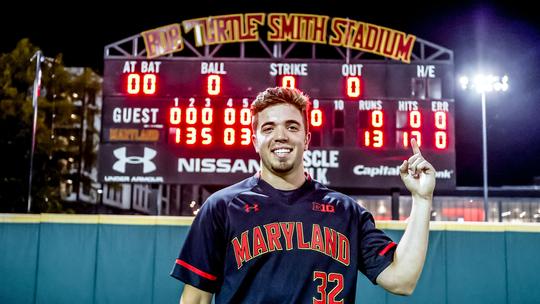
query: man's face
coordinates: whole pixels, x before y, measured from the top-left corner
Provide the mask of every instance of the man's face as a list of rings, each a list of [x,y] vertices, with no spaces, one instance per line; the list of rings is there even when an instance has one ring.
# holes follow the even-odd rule
[[[284,175],[299,170],[303,172],[303,152],[307,150],[310,138],[310,134],[306,132],[301,112],[295,107],[289,104],[278,104],[269,107],[258,113],[258,123],[256,131],[253,137],[253,142],[256,150],[259,154],[264,168],[277,175]]]

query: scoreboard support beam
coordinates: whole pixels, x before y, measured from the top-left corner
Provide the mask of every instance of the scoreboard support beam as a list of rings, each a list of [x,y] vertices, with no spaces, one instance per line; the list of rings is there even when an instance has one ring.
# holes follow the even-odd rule
[[[400,190],[396,188],[392,188],[391,191],[391,216],[392,220],[399,220],[399,214],[400,200],[399,202],[400,196]]]

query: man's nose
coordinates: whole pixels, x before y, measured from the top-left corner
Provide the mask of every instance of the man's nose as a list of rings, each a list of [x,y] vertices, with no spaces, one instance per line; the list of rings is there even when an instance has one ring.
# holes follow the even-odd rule
[[[286,133],[286,128],[279,126],[277,126],[274,133],[274,140],[277,141],[284,141],[288,140],[287,131]]]

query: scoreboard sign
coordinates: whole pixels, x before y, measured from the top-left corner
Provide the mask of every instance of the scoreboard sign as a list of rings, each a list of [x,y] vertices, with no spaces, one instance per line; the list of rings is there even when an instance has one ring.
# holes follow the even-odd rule
[[[266,88],[277,86],[295,87],[305,92],[310,98],[313,106],[308,118],[313,139],[304,157],[304,165],[313,178],[333,187],[356,188],[403,188],[398,169],[403,160],[411,156],[410,139],[415,137],[424,155],[437,169],[437,186],[442,189],[455,187],[455,157],[453,79],[453,64],[407,64],[398,62],[361,60],[348,62],[333,60],[252,59],[248,58],[215,60],[171,57],[155,59],[106,58],[103,87],[102,138],[99,177],[101,182],[115,182],[226,185],[231,184],[259,171],[259,159],[253,148],[250,105],[255,96]]]

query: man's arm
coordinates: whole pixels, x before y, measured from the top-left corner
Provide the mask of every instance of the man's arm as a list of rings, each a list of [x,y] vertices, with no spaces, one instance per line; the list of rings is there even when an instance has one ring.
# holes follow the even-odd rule
[[[408,160],[404,161],[400,168],[400,175],[405,185],[412,195],[412,208],[404,234],[399,243],[394,254],[394,261],[383,271],[379,275],[376,280],[379,285],[392,293],[404,295],[410,295],[414,290],[421,273],[425,260],[427,250],[429,231],[429,224],[432,202],[433,192],[435,185],[435,170],[432,165],[423,158],[416,142],[413,138],[411,144],[414,154]]]
[[[212,299],[213,294],[202,290],[188,284],[185,284],[180,300],[180,304],[210,304]]]

